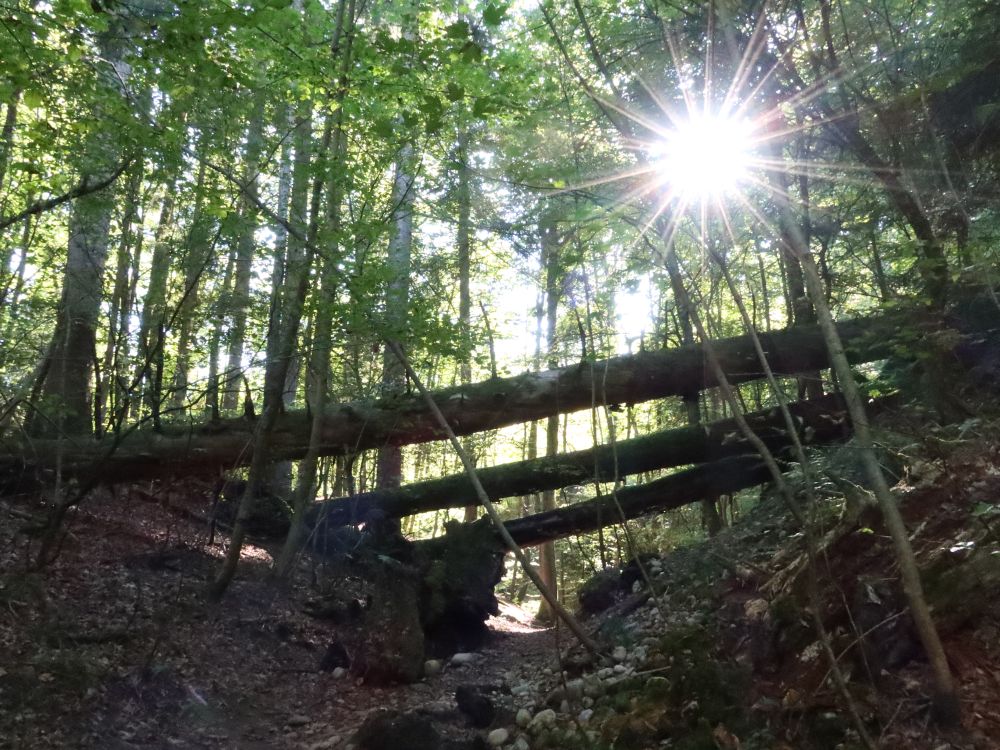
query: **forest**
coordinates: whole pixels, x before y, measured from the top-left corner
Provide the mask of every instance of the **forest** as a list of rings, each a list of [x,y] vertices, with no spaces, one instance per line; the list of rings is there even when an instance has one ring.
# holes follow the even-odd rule
[[[0,748],[222,748],[752,750],[891,748],[986,750],[1000,746],[1000,191],[1000,6],[989,0],[444,0],[0,0]]]

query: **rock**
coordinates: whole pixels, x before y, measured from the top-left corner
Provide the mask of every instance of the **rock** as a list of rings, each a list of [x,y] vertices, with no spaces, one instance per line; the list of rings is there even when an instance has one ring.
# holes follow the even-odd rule
[[[578,720],[582,725],[588,722],[592,717],[594,713],[593,709],[588,708],[581,711],[578,716]]]
[[[620,582],[621,574],[617,569],[609,568],[597,573],[581,586],[578,593],[578,600],[583,614],[588,615],[596,614],[606,610],[615,604],[621,596]]]
[[[427,677],[438,675],[442,670],[442,663],[438,660],[435,659],[425,660],[424,667],[424,675]]]
[[[585,697],[594,698],[600,698],[604,693],[604,687],[600,679],[595,676],[590,676],[585,682],[583,690]]]
[[[487,742],[490,747],[499,748],[509,739],[509,733],[507,729],[503,728],[499,728],[490,732],[487,736]]]
[[[468,717],[472,725],[478,728],[488,727],[493,721],[496,715],[496,708],[492,700],[484,693],[488,692],[478,686],[462,685],[457,688],[455,695],[456,702],[460,711]]]
[[[534,692],[534,686],[528,683],[522,683],[524,684],[517,685],[510,689],[513,696],[522,696],[527,695]]]
[[[552,707],[556,707],[565,700],[565,692],[563,686],[557,686],[546,696],[544,701],[545,705]]]
[[[543,709],[534,716],[529,724],[529,731],[537,733],[544,729],[549,728],[555,725],[557,715],[555,711],[551,709]]]
[[[427,750],[440,750],[442,744],[440,736],[428,720],[414,713],[404,713],[392,711],[378,711],[367,719],[355,735],[354,742],[360,750]]]
[[[339,641],[333,641],[328,646],[320,662],[319,667],[320,671],[329,671],[346,668],[350,666],[350,659],[346,649]]]
[[[517,712],[515,719],[515,723],[522,728],[527,728],[533,718],[531,712],[524,708],[520,708]]]
[[[669,679],[663,676],[653,676],[648,678],[645,684],[645,691],[650,697],[659,698],[666,698],[670,695],[671,683]]]
[[[450,661],[453,666],[461,666],[473,663],[478,659],[477,655],[473,653],[463,652],[456,653],[452,656]]]
[[[578,701],[584,696],[584,681],[581,679],[568,680],[565,686],[565,694],[567,699],[571,701]]]
[[[300,727],[309,724],[311,720],[308,716],[302,715],[293,715],[286,722],[287,726],[292,727]]]
[[[335,679],[340,679],[346,676],[348,672],[344,667],[338,667],[333,670],[332,675]]]
[[[530,745],[527,740],[523,737],[518,737],[513,746],[513,750],[530,750]]]
[[[623,646],[617,646],[612,653],[612,658],[617,662],[622,662],[626,659],[628,654],[627,649]]]

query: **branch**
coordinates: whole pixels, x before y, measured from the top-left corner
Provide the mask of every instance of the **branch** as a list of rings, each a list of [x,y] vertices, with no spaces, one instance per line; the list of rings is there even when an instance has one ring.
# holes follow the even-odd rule
[[[98,192],[106,188],[116,181],[133,163],[134,158],[127,158],[109,175],[93,183],[90,176],[86,176],[73,188],[60,196],[36,202],[13,216],[0,219],[0,231],[28,217],[46,212],[74,199]]]

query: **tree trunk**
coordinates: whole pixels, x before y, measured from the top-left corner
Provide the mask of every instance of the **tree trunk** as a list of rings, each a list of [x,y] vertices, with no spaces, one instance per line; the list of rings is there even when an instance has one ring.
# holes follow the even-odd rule
[[[171,266],[172,244],[169,238],[172,231],[175,200],[173,180],[165,185],[165,193],[160,207],[159,222],[155,233],[149,280],[143,306],[138,338],[139,371],[136,380],[142,395],[142,402],[158,426],[162,395],[159,390],[155,373],[158,365],[162,371],[163,351],[164,342],[161,337],[167,329],[167,292]]]
[[[280,579],[288,575],[295,555],[299,550],[306,525],[306,511],[315,499],[318,461],[321,453],[322,430],[326,409],[332,341],[333,303],[337,287],[336,268],[339,257],[338,247],[333,245],[323,259],[320,293],[316,311],[310,366],[312,373],[309,401],[312,412],[308,449],[300,464],[293,502],[293,513],[288,535],[275,565],[274,576]],[[338,106],[326,126],[319,159],[332,158],[332,167],[328,176],[327,225],[332,237],[339,238],[342,220],[341,213],[347,146],[342,107]],[[337,102],[341,105],[346,91],[352,57],[355,14],[355,0],[340,0],[332,50],[334,61],[339,57],[340,70],[337,82]],[[313,187],[312,222],[309,234],[315,235],[318,224],[319,192],[321,182],[318,178]]]
[[[231,318],[222,408],[225,413],[231,413],[237,410],[241,392],[240,381],[243,369],[243,353],[246,337],[247,319],[249,314],[251,273],[258,225],[257,209],[255,204],[258,188],[258,174],[263,147],[265,110],[264,95],[258,92],[247,135],[244,185],[246,194],[242,202],[239,231],[236,240],[236,255],[234,284],[229,299],[229,314]]]
[[[545,274],[546,321],[546,339],[548,351],[548,365],[552,370],[558,367],[558,358],[556,338],[562,276],[559,261],[560,240],[553,208],[543,214],[539,229],[541,264]],[[558,597],[557,584],[556,553],[554,542],[542,543],[539,553],[539,577],[554,597]],[[558,454],[559,422],[558,414],[553,414],[548,417],[546,425],[546,456],[551,458]],[[556,509],[556,498],[554,489],[548,488],[541,492],[541,512],[550,512]],[[537,616],[541,622],[555,622],[555,615],[547,599],[543,598]]]
[[[178,332],[175,365],[171,388],[170,403],[173,409],[181,409],[185,406],[188,390],[192,337],[197,328],[196,314],[201,300],[200,290],[205,272],[214,261],[215,242],[210,236],[212,218],[204,209],[207,174],[204,160],[199,165],[195,188],[196,192],[195,203],[183,258],[184,284],[176,315]]]
[[[406,142],[400,148],[396,157],[394,182],[391,195],[392,215],[392,235],[388,249],[387,266],[389,270],[389,281],[386,293],[386,310],[385,321],[388,334],[383,355],[383,370],[381,392],[383,399],[390,399],[401,394],[407,385],[403,366],[391,352],[389,343],[398,343],[405,348],[404,337],[409,299],[415,182],[414,175],[415,155],[412,143]],[[379,448],[375,483],[379,488],[398,487],[402,478],[402,451],[399,443],[391,443]]]
[[[141,251],[143,234],[140,225],[137,232],[134,225],[140,213],[141,190],[143,173],[142,163],[140,159],[132,170],[125,193],[125,204],[123,212],[115,266],[114,282],[107,321],[106,345],[100,374],[95,379],[94,416],[95,433],[99,437],[106,427],[112,426],[117,421],[114,417],[128,397],[126,389],[122,387],[127,376],[126,369],[129,353],[128,338],[129,322],[132,312],[132,299],[130,293],[131,272]],[[109,415],[109,424],[105,424],[105,415]]]
[[[468,163],[468,132],[461,132],[456,149],[457,173],[456,199],[458,211],[457,239],[459,285],[459,333],[461,341],[459,372],[460,384],[466,386],[472,383],[472,369],[471,365],[472,349],[471,304],[471,255],[472,239],[471,216],[471,175]],[[477,505],[471,504],[465,507],[464,520],[468,523],[476,520],[479,510]],[[465,440],[462,445],[470,456],[475,454],[470,440]]]
[[[96,328],[103,295],[103,276],[109,248],[109,231],[113,206],[114,189],[110,186],[103,190],[78,198],[74,204],[68,227],[69,242],[58,317],[50,349],[49,361],[41,391],[42,403],[38,406],[49,418],[32,420],[31,427],[35,434],[50,436],[62,432],[69,434],[86,434],[91,428],[91,382],[96,350]],[[125,97],[124,83],[129,71],[126,56],[128,34],[123,19],[114,16],[109,19],[109,29],[98,36],[99,58],[98,77],[102,87]],[[83,173],[92,180],[103,180],[117,167],[120,156],[118,145],[112,134],[98,123],[90,132],[83,146]]]
[[[615,495],[578,503],[570,506],[506,522],[505,526],[517,544],[523,547],[540,545],[561,538],[594,531],[602,526],[620,523],[621,515],[629,519],[677,508],[699,501],[703,497],[714,497],[735,492],[767,482],[772,478],[763,462],[757,456],[737,456],[706,464],[670,475],[644,484],[620,488]]]

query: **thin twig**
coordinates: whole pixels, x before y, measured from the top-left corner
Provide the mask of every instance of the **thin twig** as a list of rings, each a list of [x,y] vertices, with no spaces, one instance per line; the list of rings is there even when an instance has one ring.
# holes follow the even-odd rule
[[[511,536],[500,517],[495,505],[491,501],[478,477],[474,464],[432,396],[414,370],[405,354],[396,341],[386,341],[387,346],[405,369],[408,376],[423,398],[429,409],[438,421],[460,459],[480,502],[486,510],[500,537],[556,615],[561,619],[587,649],[595,654],[601,650],[596,642],[584,629],[569,611],[565,609],[533,569],[524,553]]]

